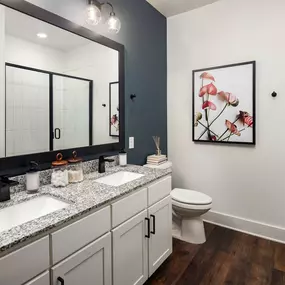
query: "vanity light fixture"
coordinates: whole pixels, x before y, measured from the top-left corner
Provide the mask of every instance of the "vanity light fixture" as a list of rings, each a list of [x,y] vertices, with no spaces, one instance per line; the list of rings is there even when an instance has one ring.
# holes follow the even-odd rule
[[[111,9],[110,15],[107,21],[108,29],[109,32],[115,34],[119,33],[119,32],[121,28],[121,22],[119,18],[115,14],[113,5],[109,2],[105,2],[101,3],[99,1],[95,0],[88,0],[87,15],[87,23],[91,25],[98,25],[100,22],[102,17],[101,12],[101,7],[104,5],[108,5]]]
[[[90,25],[98,25],[101,20],[101,5],[98,1],[94,0],[88,0],[87,15],[87,17],[86,22]]]
[[[46,39],[48,37],[47,34],[43,33],[39,33],[38,32],[37,37],[41,39]]]

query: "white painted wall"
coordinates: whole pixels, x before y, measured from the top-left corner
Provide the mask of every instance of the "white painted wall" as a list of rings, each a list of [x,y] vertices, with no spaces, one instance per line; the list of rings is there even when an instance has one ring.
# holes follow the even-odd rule
[[[55,72],[62,73],[65,67],[65,54],[62,50],[52,48],[44,45],[40,45],[26,40],[14,37],[10,35],[6,35],[5,56],[6,62],[22,65],[45,70]]]
[[[285,0],[221,0],[214,4],[173,17],[168,19],[168,144],[169,158],[173,163],[174,186],[202,191],[214,198],[213,210],[217,214],[210,214],[207,218],[213,221],[275,239],[285,241],[285,213],[284,209],[285,193],[283,180],[285,168],[285,152],[284,147],[285,135],[283,131],[285,96],[283,96],[285,77],[284,69],[285,63],[285,40],[284,33],[285,19],[284,15],[285,7]],[[252,60],[257,60],[257,147],[196,144],[192,142],[192,70],[214,66],[242,62]],[[271,94],[275,90],[279,95],[276,99],[272,99]]]
[[[5,57],[4,53],[5,39],[5,10],[3,6],[0,6],[0,157],[4,157],[5,153],[5,138],[4,133],[5,135]]]

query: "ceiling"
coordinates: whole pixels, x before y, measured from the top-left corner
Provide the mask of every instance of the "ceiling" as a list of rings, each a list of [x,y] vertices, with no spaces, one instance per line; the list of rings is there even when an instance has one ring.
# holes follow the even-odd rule
[[[81,46],[87,45],[90,41],[84,38],[66,31],[44,22],[11,9],[5,7],[5,26],[6,34],[16,37],[38,44],[51,47],[52,48],[66,52],[70,51],[77,48]],[[48,37],[45,39],[41,39],[37,37],[37,33],[45,33]]]
[[[218,1],[220,0],[147,0],[151,5],[155,7],[158,11],[167,17],[169,17],[182,13],[213,3]]]

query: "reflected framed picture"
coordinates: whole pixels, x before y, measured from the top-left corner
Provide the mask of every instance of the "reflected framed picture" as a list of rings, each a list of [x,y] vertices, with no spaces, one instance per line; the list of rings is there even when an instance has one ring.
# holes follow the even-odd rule
[[[192,132],[194,142],[224,143],[231,144],[247,144],[256,145],[256,76],[256,61],[250,61],[236,64],[220,66],[195,70],[192,73],[193,91],[192,113],[193,117]]]
[[[119,82],[111,82],[109,85],[109,110],[110,126],[110,130],[109,132],[111,137],[119,137]]]

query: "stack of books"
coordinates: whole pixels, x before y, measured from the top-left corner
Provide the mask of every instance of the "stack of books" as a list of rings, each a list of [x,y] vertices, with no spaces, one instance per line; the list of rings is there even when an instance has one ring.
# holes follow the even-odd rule
[[[167,156],[165,155],[151,155],[147,157],[147,164],[155,165],[159,165],[163,164],[167,162]]]

